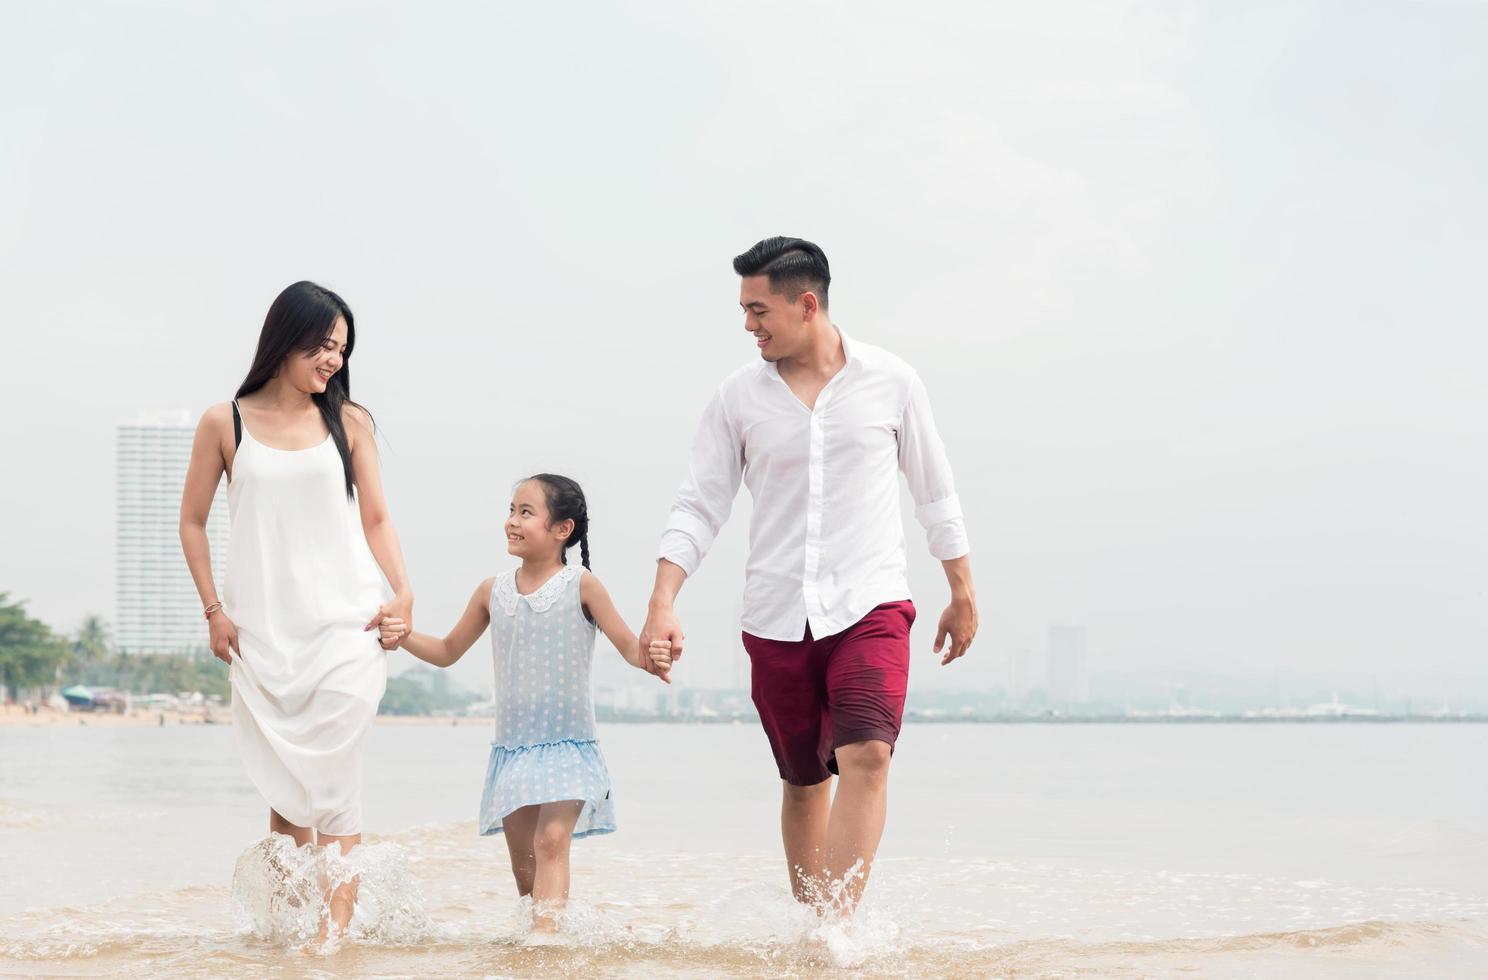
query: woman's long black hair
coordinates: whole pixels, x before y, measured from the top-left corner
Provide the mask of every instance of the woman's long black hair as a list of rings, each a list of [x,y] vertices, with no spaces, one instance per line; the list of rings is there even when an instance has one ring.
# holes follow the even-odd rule
[[[305,354],[318,350],[332,331],[338,317],[344,319],[347,329],[346,345],[341,368],[328,380],[325,393],[311,395],[342,459],[347,495],[351,499],[355,483],[350,451],[342,419],[342,410],[345,405],[361,406],[350,399],[349,364],[355,343],[354,317],[348,305],[339,295],[313,282],[301,281],[288,286],[276,297],[266,316],[252,364],[235,397],[240,398],[261,389],[276,373],[287,357],[294,353]]]
[[[541,473],[527,478],[543,485],[550,525],[567,520],[574,520],[574,530],[564,543],[563,558],[567,564],[566,551],[576,543],[580,546],[581,564],[586,569],[590,569],[590,558],[588,540],[589,523],[586,498],[579,484],[568,477],[547,473]]]

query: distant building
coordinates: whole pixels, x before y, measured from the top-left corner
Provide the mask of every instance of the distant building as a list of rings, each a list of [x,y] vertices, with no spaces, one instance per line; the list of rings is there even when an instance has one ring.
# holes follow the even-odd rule
[[[1084,626],[1050,625],[1047,634],[1047,671],[1049,695],[1055,703],[1076,704],[1089,701],[1089,689],[1086,659],[1086,631]]]
[[[446,699],[452,694],[452,684],[449,672],[420,662],[409,667],[396,676],[417,684],[436,699]],[[459,685],[453,685],[454,692],[460,692]]]
[[[182,554],[179,535],[180,502],[195,429],[188,412],[144,414],[135,421],[118,425],[116,436],[116,577],[115,650],[125,653],[185,653],[207,650],[209,632],[202,616],[202,605]],[[223,589],[228,538],[228,516],[224,489],[219,486],[209,517],[207,529],[217,589]]]
[[[1034,651],[1025,647],[1014,647],[1009,650],[1006,681],[1009,700],[1016,702],[1024,700],[1035,685],[1034,675],[1035,663]]]

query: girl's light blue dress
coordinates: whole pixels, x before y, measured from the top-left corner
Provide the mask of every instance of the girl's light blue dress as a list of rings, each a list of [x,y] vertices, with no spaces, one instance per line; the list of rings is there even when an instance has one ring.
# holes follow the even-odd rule
[[[573,834],[575,838],[615,831],[609,773],[596,739],[590,673],[596,626],[583,612],[580,597],[581,568],[568,565],[529,596],[517,591],[515,570],[496,576],[490,603],[495,689],[495,730],[481,805],[480,834],[501,834],[503,817],[524,806],[564,800],[582,800],[584,805]]]

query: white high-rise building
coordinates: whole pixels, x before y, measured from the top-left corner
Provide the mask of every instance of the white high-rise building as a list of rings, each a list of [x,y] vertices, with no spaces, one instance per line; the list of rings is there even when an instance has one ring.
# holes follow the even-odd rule
[[[179,509],[195,428],[187,411],[145,414],[116,428],[116,576],[115,649],[125,653],[183,653],[207,650],[209,637],[199,598],[183,556],[179,536]],[[219,485],[207,526],[215,581],[222,590],[229,530],[225,491]]]
[[[1084,626],[1050,625],[1048,629],[1047,665],[1049,694],[1055,703],[1083,703],[1089,701],[1089,690],[1086,663],[1086,631]]]

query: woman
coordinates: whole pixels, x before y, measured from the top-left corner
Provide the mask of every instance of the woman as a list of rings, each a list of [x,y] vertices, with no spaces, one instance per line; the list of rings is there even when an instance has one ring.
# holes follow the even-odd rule
[[[349,361],[355,342],[354,317],[341,296],[304,280],[288,287],[271,304],[252,365],[234,400],[209,409],[197,428],[182,500],[180,531],[184,554],[203,603],[213,654],[230,665],[236,737],[249,775],[270,805],[269,830],[306,844],[338,845],[344,855],[361,841],[361,750],[386,684],[386,659],[372,630],[386,616],[411,616],[413,601],[397,536],[384,501],[371,416],[349,398]],[[225,588],[220,597],[213,581],[206,524],[215,489],[226,472],[231,529]],[[355,903],[355,882],[347,882],[328,896],[326,915],[338,933],[345,931]],[[386,605],[379,568],[395,595]]]

